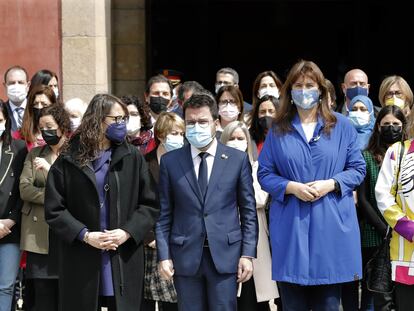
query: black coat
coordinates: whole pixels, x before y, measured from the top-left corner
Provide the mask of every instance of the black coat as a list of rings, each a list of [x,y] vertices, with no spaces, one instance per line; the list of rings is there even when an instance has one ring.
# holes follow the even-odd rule
[[[17,224],[12,228],[11,233],[0,240],[0,243],[19,243],[20,237],[20,227],[21,211],[23,203],[20,197],[19,186],[19,181],[27,151],[24,141],[18,140],[12,140],[10,145],[3,144],[1,149],[0,172],[0,219],[13,219]]]
[[[72,156],[77,148],[77,144],[73,141],[71,151],[57,159],[49,172],[45,196],[45,209],[46,219],[51,228],[60,239],[59,280],[60,310],[64,311],[68,310],[96,311],[98,300],[101,258],[101,251],[90,246],[77,239],[78,234],[85,226],[91,231],[100,231],[100,207],[94,171],[89,165],[81,167],[75,162]],[[113,148],[109,173],[109,191],[110,229],[120,228],[130,233],[131,238],[119,247],[117,251],[110,251],[115,298],[118,311],[135,311],[140,309],[143,289],[144,262],[142,241],[147,232],[152,228],[159,215],[159,205],[157,192],[145,161],[134,146],[124,143]]]

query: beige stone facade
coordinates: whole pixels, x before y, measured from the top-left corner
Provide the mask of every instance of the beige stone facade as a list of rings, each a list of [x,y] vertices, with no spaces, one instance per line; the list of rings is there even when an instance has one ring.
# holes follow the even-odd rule
[[[145,68],[145,0],[62,0],[61,4],[62,16],[62,75],[64,100],[75,97],[79,97],[86,101],[90,100],[96,93],[107,92],[119,95],[133,94],[142,96],[145,84],[146,75]]]

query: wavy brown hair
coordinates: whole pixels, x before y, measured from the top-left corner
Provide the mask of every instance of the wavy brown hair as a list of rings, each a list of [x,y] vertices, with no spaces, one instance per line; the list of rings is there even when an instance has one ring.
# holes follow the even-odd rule
[[[58,103],[54,92],[51,87],[41,84],[31,89],[28,95],[27,105],[24,114],[22,122],[22,127],[20,131],[22,137],[28,142],[32,143],[36,141],[36,136],[39,132],[38,125],[38,121],[35,117],[34,112],[34,102],[37,95],[45,95],[53,106]]]
[[[80,166],[84,166],[89,162],[94,160],[98,157],[101,150],[101,145],[105,135],[102,124],[106,116],[108,116],[114,104],[119,104],[122,108],[126,116],[128,116],[128,110],[125,104],[118,98],[112,95],[106,94],[97,94],[92,99],[83,117],[80,125],[76,131],[75,131],[69,144],[69,148],[71,148],[74,155],[74,159]]]
[[[276,126],[274,130],[282,135],[292,131],[292,121],[297,112],[296,106],[293,102],[291,95],[292,85],[302,76],[310,78],[318,84],[320,94],[320,98],[317,109],[318,110],[318,114],[323,120],[325,124],[323,132],[329,135],[331,129],[335,126],[337,119],[330,109],[327,96],[328,90],[323,73],[321,71],[317,65],[313,61],[299,60],[291,69],[281,90],[279,108],[275,120]]]

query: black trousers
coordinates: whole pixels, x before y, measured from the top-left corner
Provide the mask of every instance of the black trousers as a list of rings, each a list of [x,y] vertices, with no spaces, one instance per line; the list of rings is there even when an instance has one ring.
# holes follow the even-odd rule
[[[414,285],[407,285],[399,283],[395,283],[395,294],[396,306],[398,311],[412,311],[414,308],[413,298],[414,296]]]
[[[258,304],[257,300],[254,281],[253,277],[251,277],[249,281],[243,283],[242,288],[241,295],[238,299],[237,308],[238,311],[269,311],[269,306],[268,302],[259,302]]]
[[[109,310],[107,311],[116,311],[116,307],[115,298],[114,296],[99,296],[98,303],[98,310],[96,311],[101,311],[102,306],[103,307],[105,307]]]
[[[32,291],[32,299],[27,307],[30,311],[54,311],[58,310],[58,279],[30,279],[29,285]]]

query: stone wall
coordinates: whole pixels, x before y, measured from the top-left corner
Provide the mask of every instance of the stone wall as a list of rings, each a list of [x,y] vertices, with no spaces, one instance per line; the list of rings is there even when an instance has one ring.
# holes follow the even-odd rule
[[[111,27],[110,22],[111,4],[111,0],[71,0],[61,2],[62,10],[62,57],[63,89],[64,100],[75,97],[79,97],[88,102],[97,93],[104,92],[111,92]]]

